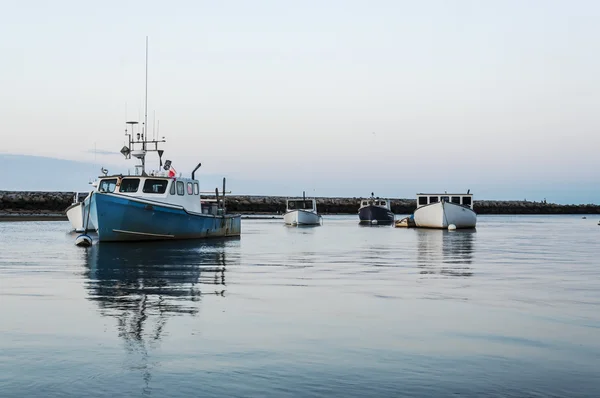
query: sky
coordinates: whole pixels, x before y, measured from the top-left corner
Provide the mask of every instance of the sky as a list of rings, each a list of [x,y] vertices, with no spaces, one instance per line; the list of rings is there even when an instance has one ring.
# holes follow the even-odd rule
[[[125,160],[119,152],[124,143],[125,120],[144,120],[145,38],[149,37],[148,132],[166,138],[165,154],[178,172],[189,173],[199,161],[209,190],[225,175],[233,193],[334,196],[364,196],[413,197],[417,192],[472,191],[478,198],[543,200],[561,203],[600,203],[600,158],[599,154],[600,64],[600,2],[590,1],[363,1],[341,0],[290,2],[276,1],[106,1],[94,4],[69,0],[7,2],[0,15],[0,154],[21,156],[22,172],[36,171],[21,183],[0,173],[0,189],[47,189],[52,176],[52,158],[125,173],[135,161]],[[83,176],[65,171],[60,184],[79,187]]]

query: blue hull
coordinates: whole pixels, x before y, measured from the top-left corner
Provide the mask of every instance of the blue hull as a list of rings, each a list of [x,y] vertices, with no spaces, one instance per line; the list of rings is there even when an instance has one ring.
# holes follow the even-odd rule
[[[190,213],[181,208],[119,195],[102,193],[95,193],[92,203],[92,220],[97,229],[98,241],[130,241],[190,239],[241,236],[241,215],[233,215],[217,216],[205,214]]]

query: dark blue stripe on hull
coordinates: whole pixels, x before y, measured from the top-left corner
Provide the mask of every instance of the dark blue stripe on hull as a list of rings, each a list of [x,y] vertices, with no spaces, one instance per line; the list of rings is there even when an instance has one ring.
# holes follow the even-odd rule
[[[198,215],[188,213],[182,209],[166,207],[158,204],[149,205],[127,197],[104,194],[96,194],[93,199],[97,222],[97,229],[99,241],[130,241],[153,240],[188,239],[218,237],[239,236],[241,232],[241,217],[237,215],[225,216]]]
[[[394,214],[390,211],[388,209],[376,206],[370,206],[364,207],[359,210],[359,218],[361,222],[371,222],[375,220],[379,223],[394,223]]]

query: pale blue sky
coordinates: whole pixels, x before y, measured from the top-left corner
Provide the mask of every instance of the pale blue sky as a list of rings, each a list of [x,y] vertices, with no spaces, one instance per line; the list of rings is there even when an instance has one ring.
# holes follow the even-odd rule
[[[134,2],[28,1],[4,3],[0,14],[0,152],[94,162],[93,148],[117,153],[123,143],[124,120],[143,118],[145,35],[150,37],[149,122],[155,110],[161,131],[168,141],[165,155],[179,171],[189,172],[199,160],[204,174],[225,175],[249,193],[297,194],[304,190],[320,195],[361,196],[374,191],[384,196],[413,197],[416,191],[471,190],[481,198],[547,199],[559,202],[600,202],[600,140],[599,136],[600,2],[584,1],[339,1],[214,1]],[[118,172],[132,166],[116,155],[97,155],[96,161]]]

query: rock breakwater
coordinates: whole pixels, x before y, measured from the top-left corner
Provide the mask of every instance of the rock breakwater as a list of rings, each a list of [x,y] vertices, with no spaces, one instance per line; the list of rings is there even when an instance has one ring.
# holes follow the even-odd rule
[[[26,192],[0,191],[0,215],[64,215],[65,209],[73,203],[75,192]],[[600,214],[600,205],[593,204],[581,205],[562,205],[543,202],[514,201],[475,200],[475,211],[479,214]],[[276,214],[285,212],[285,196],[237,196],[226,196],[226,205],[228,212],[247,214]],[[323,214],[357,214],[358,209],[361,198],[349,198],[333,197],[327,198],[319,197],[317,203],[319,212]],[[416,209],[416,199],[391,199],[392,211],[397,214],[410,214]],[[79,200],[83,200],[87,193],[78,193]]]
[[[75,192],[48,192],[26,191],[0,191],[0,212],[7,213],[64,213],[65,209],[73,203]],[[83,197],[87,194],[78,195]]]
[[[600,214],[600,205],[591,204],[583,205],[564,205],[541,202],[519,201],[503,201],[485,200],[479,201],[475,200],[474,209],[479,214]],[[281,213],[285,212],[285,203],[286,197],[266,196],[227,196],[226,201],[226,207],[229,212],[264,214]],[[317,206],[320,213],[325,214],[357,214],[360,200],[363,198],[317,198]],[[416,199],[391,199],[391,209],[396,214],[412,214],[416,208]]]

